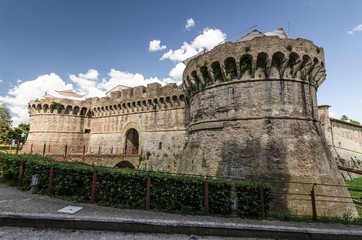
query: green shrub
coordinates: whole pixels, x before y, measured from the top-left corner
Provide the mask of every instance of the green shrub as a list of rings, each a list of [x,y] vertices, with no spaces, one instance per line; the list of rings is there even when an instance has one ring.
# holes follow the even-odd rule
[[[86,202],[90,200],[91,196],[91,192],[93,171],[93,167],[85,165],[58,162],[54,162],[54,168],[53,189],[54,195],[62,197],[70,198],[74,201],[81,202]]]
[[[194,214],[200,214],[204,213],[203,202],[204,197],[203,188],[204,184],[202,178],[198,178],[187,176],[174,176],[167,174],[151,174],[151,209],[161,211],[181,213]]]
[[[270,205],[272,198],[272,189],[269,184],[265,184],[261,185],[261,183],[253,182],[248,182],[245,181],[241,182],[237,182],[235,185],[235,189],[238,201],[237,214],[240,217],[257,217],[261,216],[260,201],[260,197],[259,190],[262,185],[264,192],[264,196],[265,204],[264,206],[265,210],[266,215],[270,209]]]
[[[224,215],[228,215],[231,211],[230,207],[231,199],[230,201],[231,192],[231,188],[232,184],[228,181],[226,181],[222,179],[210,179],[208,180],[209,190],[209,210],[210,214]]]
[[[24,171],[22,180],[22,184],[20,188],[23,190],[30,190],[31,181],[33,175],[37,175],[39,180],[39,185],[38,189],[41,193],[45,193],[47,192],[49,173],[50,165],[51,167],[50,159],[46,157],[27,154],[29,155],[21,155],[23,162]]]
[[[0,153],[1,163],[2,161],[1,168],[1,178],[7,183],[11,185],[15,185],[18,182],[19,168],[21,162],[21,158],[17,155],[6,154],[4,153]]]
[[[145,208],[146,190],[147,177],[145,173],[125,169],[121,169],[97,168],[98,175],[97,188],[97,201],[99,204],[113,207],[126,208],[143,209]]]
[[[39,192],[46,193],[48,188],[49,170],[53,164],[54,172],[52,193],[56,196],[82,202],[87,202],[91,199],[93,172],[97,171],[96,201],[102,205],[122,208],[145,209],[146,203],[146,196],[147,176],[151,179],[151,196],[150,206],[152,210],[170,212],[192,214],[205,214],[204,203],[204,191],[205,181],[204,177],[180,176],[163,173],[151,173],[126,169],[122,169],[99,167],[95,168],[91,166],[73,163],[53,162],[47,157],[27,154],[20,155],[0,154],[0,178],[9,183],[15,185],[18,181],[20,163],[23,162],[23,179],[20,189],[29,191],[32,176],[37,175],[40,181]],[[208,194],[209,214],[224,215],[230,214],[232,182],[224,179],[207,179],[209,188]],[[234,186],[238,199],[238,215],[242,217],[252,216],[256,217],[260,215],[259,202],[259,190],[260,184],[243,182],[239,182]],[[265,207],[268,212],[271,197],[271,186],[264,184],[266,202]]]

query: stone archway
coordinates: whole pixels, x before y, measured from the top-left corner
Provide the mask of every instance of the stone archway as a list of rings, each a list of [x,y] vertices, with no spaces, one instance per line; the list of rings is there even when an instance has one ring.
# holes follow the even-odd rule
[[[120,168],[124,168],[135,169],[135,167],[131,162],[127,161],[122,161],[118,163],[117,163],[115,167]]]
[[[134,155],[138,154],[139,148],[139,135],[138,131],[134,128],[129,128],[131,129],[128,129],[125,135],[125,144],[124,151],[125,155]]]

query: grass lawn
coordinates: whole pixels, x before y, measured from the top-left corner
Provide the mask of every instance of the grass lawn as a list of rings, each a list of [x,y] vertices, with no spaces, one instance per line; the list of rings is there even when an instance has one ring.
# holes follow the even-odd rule
[[[346,185],[348,186],[348,189],[351,196],[354,200],[361,201],[362,203],[362,177],[360,177],[350,181],[346,181]],[[361,205],[355,204],[360,217],[362,217],[362,207]]]

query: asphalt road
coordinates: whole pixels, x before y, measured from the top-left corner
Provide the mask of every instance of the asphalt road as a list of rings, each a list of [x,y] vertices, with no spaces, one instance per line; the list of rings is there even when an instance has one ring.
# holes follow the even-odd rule
[[[192,235],[190,236],[178,234],[155,234],[133,233],[118,232],[104,231],[87,231],[83,230],[61,229],[28,228],[10,227],[0,227],[0,240],[17,240],[21,239],[28,240],[54,240],[58,239],[67,240],[90,240],[94,239],[99,240],[164,240],[238,240],[259,240],[255,238],[231,238],[211,236],[204,237]]]

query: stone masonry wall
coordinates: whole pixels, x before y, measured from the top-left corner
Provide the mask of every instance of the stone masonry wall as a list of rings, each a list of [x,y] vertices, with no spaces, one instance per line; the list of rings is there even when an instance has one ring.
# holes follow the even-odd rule
[[[310,193],[311,189],[295,186],[289,182],[322,183],[343,185],[343,181],[328,145],[318,118],[316,93],[319,86],[325,79],[325,73],[323,49],[318,48],[310,41],[302,39],[282,39],[278,37],[258,37],[248,41],[221,44],[209,52],[190,59],[183,75],[183,83],[190,102],[190,119],[188,141],[183,153],[179,172],[200,172],[206,175],[215,175],[223,177],[260,178],[277,179],[282,182],[277,186],[278,191],[285,191],[291,194]],[[346,213],[357,216],[351,200],[349,204],[323,204],[319,214],[336,215],[341,216]],[[295,199],[290,195],[283,199],[278,199],[278,204],[292,211],[307,214],[311,212],[310,205]],[[318,194],[333,193],[337,196],[349,197],[348,190],[341,188],[332,188],[326,186],[318,188]]]
[[[328,143],[332,151],[334,159],[338,164],[346,167],[358,169],[362,169],[362,127],[343,121],[335,119],[329,117],[329,106],[319,106],[319,112],[320,120],[324,130],[326,137]],[[361,177],[355,174],[346,172],[342,172],[345,179],[349,180],[356,177]]]
[[[114,91],[108,94],[112,97],[96,98],[90,98],[83,101],[77,101],[65,99],[46,99],[30,101],[29,107],[31,126],[29,137],[23,151],[27,152],[42,153],[46,144],[45,154],[65,154],[65,145],[67,145],[67,154],[81,154],[85,148],[85,155],[124,155],[127,143],[127,132],[134,129],[137,139],[137,146],[133,146],[136,152],[131,153],[138,156],[141,161],[136,168],[145,169],[159,169],[171,171],[175,171],[174,164],[170,165],[174,158],[178,159],[185,144],[186,135],[187,111],[188,106],[182,90],[175,84],[168,84],[163,87],[156,82],[145,87],[126,88],[121,91]]]

